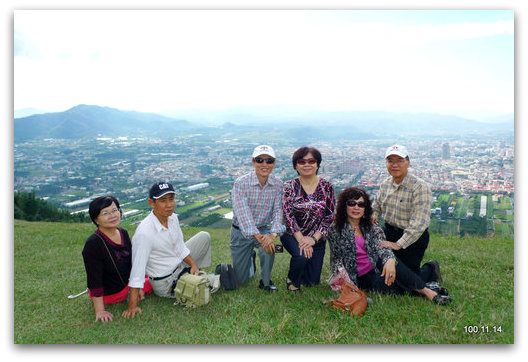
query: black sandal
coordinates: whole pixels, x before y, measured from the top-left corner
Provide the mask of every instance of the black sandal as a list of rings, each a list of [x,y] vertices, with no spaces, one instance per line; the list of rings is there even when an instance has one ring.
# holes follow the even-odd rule
[[[432,299],[433,303],[441,305],[447,305],[451,303],[452,303],[452,298],[448,296],[438,294]]]
[[[434,291],[438,294],[445,296],[448,296],[449,294],[447,289],[441,286],[436,282],[429,282],[425,284],[425,287]]]

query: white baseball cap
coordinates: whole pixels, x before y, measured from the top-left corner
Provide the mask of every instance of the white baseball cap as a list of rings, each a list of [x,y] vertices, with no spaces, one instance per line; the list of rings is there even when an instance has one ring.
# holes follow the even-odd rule
[[[408,157],[408,152],[406,147],[404,146],[398,145],[395,145],[388,147],[385,154],[385,158],[386,158],[391,155],[396,155],[401,157],[404,158]]]
[[[272,147],[267,145],[259,145],[254,149],[252,157],[254,158],[265,154],[271,156],[272,158],[276,158],[275,153]]]

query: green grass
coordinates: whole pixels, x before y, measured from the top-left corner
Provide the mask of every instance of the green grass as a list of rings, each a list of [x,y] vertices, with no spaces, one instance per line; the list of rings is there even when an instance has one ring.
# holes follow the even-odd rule
[[[468,209],[469,200],[463,197],[458,197],[457,201],[457,205],[455,209],[455,217],[458,218],[462,218],[466,216]]]
[[[493,216],[498,219],[513,221],[514,220],[513,213],[513,209],[509,197],[501,197],[499,203],[493,204],[493,210],[492,208]]]
[[[501,220],[495,220],[494,223],[494,230],[496,235],[501,236],[506,236],[513,235],[514,233],[514,224],[512,223],[508,223],[504,222]]]
[[[204,202],[194,202],[194,203],[179,207],[175,209],[175,213],[179,214],[187,211],[196,207],[203,205]]]
[[[232,209],[226,208],[221,208],[214,211],[217,213],[222,215],[229,214],[227,213],[232,212]]]
[[[444,202],[449,202],[450,198],[450,194],[448,193],[443,193],[438,196],[438,201],[439,203]]]
[[[454,299],[454,304],[448,307],[437,306],[420,297],[383,295],[368,293],[375,303],[369,306],[364,317],[352,317],[326,306],[324,302],[337,296],[325,283],[305,290],[302,295],[292,295],[285,291],[284,281],[290,259],[287,253],[277,254],[272,276],[280,291],[271,295],[259,290],[257,277],[235,291],[221,291],[213,295],[211,303],[203,308],[188,310],[173,306],[171,300],[149,295],[140,305],[144,313],[134,319],[123,319],[120,315],[127,304],[123,303],[107,306],[116,319],[111,323],[94,323],[93,305],[86,294],[71,301],[66,296],[84,290],[86,283],[81,251],[85,241],[94,228],[92,224],[36,223],[14,220],[14,344],[109,344],[173,344],[205,343],[210,344],[502,344],[514,343],[513,238],[462,238],[433,235],[425,259],[435,258],[441,262],[445,285]],[[213,252],[212,271],[217,263],[230,262],[229,229],[206,229],[212,234]],[[489,333],[467,333],[464,326],[489,327]],[[321,280],[329,275],[328,248]],[[199,230],[185,227],[184,232],[186,239]],[[493,326],[502,328],[502,333],[492,332]],[[123,225],[132,234],[136,227]]]

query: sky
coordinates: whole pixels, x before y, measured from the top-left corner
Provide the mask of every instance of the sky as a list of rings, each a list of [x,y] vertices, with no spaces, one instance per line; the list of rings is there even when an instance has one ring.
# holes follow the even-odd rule
[[[14,15],[14,109],[34,108],[47,111],[63,111],[79,104],[91,104],[127,110],[154,112],[183,109],[221,110],[239,107],[284,105],[316,108],[323,110],[383,110],[401,112],[427,112],[477,117],[514,112],[514,10],[508,10],[158,10],[15,10]]]

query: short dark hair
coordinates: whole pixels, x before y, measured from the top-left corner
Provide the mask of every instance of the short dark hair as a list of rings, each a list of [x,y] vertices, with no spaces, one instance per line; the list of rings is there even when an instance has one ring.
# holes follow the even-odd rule
[[[98,226],[95,220],[99,215],[102,209],[109,207],[114,202],[117,208],[121,212],[120,206],[119,202],[116,197],[110,195],[98,197],[92,201],[89,205],[89,214],[90,218],[95,225]]]
[[[294,170],[298,172],[296,169],[297,162],[304,157],[309,153],[311,153],[316,160],[318,169],[317,168],[316,175],[319,171],[319,168],[322,160],[321,153],[316,148],[307,146],[303,146],[295,151],[292,157],[292,163]]]
[[[360,227],[364,230],[369,232],[371,225],[372,212],[373,212],[370,198],[367,192],[363,189],[355,187],[350,187],[345,189],[339,194],[337,202],[335,215],[334,222],[339,232],[343,229],[348,218],[347,211],[347,206],[346,204],[348,200],[356,200],[363,196],[365,204],[365,210],[364,215],[360,221]]]

